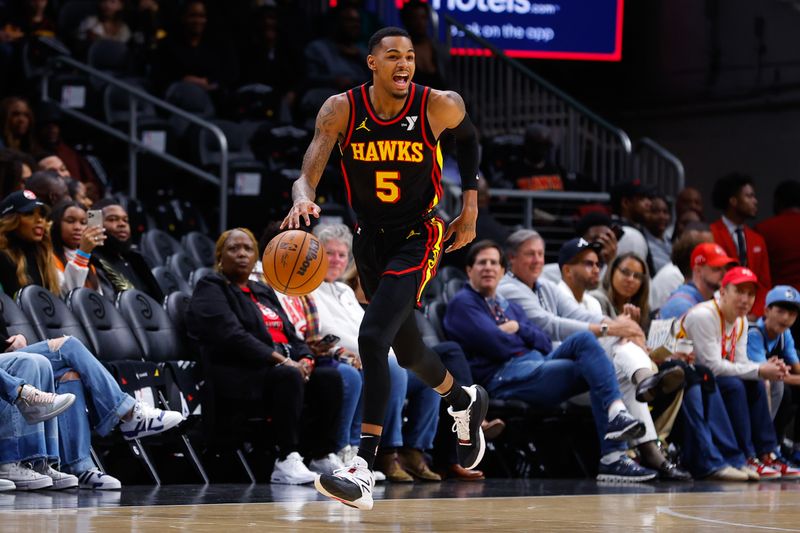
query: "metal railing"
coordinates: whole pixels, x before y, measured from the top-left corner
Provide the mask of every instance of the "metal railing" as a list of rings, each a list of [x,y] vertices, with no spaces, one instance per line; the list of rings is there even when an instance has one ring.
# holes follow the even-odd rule
[[[228,145],[226,137],[219,127],[213,124],[149,94],[134,86],[67,56],[58,56],[50,59],[42,77],[41,90],[41,100],[52,102],[58,105],[63,113],[128,144],[129,169],[129,195],[133,198],[137,197],[138,180],[137,171],[137,158],[140,153],[146,153],[170,164],[203,180],[219,187],[219,228],[222,232],[227,226],[228,196]],[[139,136],[139,102],[146,102],[157,108],[179,117],[199,127],[210,131],[220,145],[220,160],[219,175],[215,175],[164,151],[157,150],[143,142]],[[100,80],[123,91],[128,96],[128,131],[119,130],[78,108],[62,105],[61,101],[52,98],[49,89],[51,79],[62,70],[72,73],[76,71],[87,76],[87,86],[91,80]]]
[[[579,172],[592,177],[605,191],[614,183],[628,178],[632,143],[624,131],[614,126],[515,60],[507,56],[491,43],[469,31],[462,23],[445,14],[439,16],[449,48],[456,53],[451,57],[450,80],[466,101],[472,118],[479,126],[483,136],[492,136],[505,133],[521,133],[531,123],[541,123],[554,129],[560,136],[559,149],[556,156],[560,165],[571,171]]]
[[[668,196],[674,197],[685,185],[685,174],[683,165],[678,158],[650,138],[644,137],[637,142],[633,152],[631,170],[631,177],[640,179],[644,183],[655,187]]]

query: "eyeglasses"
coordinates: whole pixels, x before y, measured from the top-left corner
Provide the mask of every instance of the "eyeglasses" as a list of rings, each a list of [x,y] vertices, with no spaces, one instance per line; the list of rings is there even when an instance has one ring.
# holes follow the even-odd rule
[[[622,267],[617,270],[623,277],[629,278],[633,278],[640,282],[643,281],[645,274],[642,272],[636,272],[624,267]]]

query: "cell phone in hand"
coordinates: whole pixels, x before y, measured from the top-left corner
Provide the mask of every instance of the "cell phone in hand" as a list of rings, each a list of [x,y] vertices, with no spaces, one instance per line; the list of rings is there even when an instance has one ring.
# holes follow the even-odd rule
[[[90,210],[87,212],[88,222],[88,227],[103,226],[103,214],[102,210],[96,209],[98,210]]]
[[[332,334],[327,334],[321,339],[320,343],[325,344],[332,345],[336,343],[340,340],[340,337]]]

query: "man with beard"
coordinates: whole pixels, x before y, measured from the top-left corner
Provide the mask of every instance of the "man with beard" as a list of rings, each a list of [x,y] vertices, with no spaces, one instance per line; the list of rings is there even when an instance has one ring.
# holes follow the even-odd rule
[[[99,246],[94,249],[91,261],[105,285],[112,287],[116,294],[125,290],[136,289],[143,291],[160,303],[164,297],[143,256],[137,251],[132,248],[131,231],[127,213],[123,207],[111,199],[106,199],[97,203],[94,207],[103,211],[103,224],[106,231],[106,240],[103,246]]]
[[[582,238],[576,238],[564,244],[559,252],[559,262],[562,278],[558,285],[558,289],[563,293],[565,297],[571,298],[591,312],[602,315],[602,309],[598,300],[587,292],[599,288],[600,274],[603,264],[599,256],[602,246],[599,242],[589,242]]]
[[[618,241],[617,256],[631,252],[646,260],[651,276],[655,271],[648,243],[643,233],[643,225],[650,210],[654,191],[637,180],[616,184],[610,192],[612,213],[612,221],[621,226],[624,231]]]
[[[674,291],[660,309],[659,318],[664,319],[677,318],[685,314],[695,305],[712,298],[714,294],[720,287],[721,280],[725,273],[726,267],[737,262],[734,258],[728,256],[720,246],[714,243],[701,243],[696,246],[691,255],[690,262],[692,275],[691,279]]]

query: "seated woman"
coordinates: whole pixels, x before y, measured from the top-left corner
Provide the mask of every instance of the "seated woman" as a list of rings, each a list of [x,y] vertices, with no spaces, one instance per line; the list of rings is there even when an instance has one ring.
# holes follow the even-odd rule
[[[105,231],[102,225],[89,227],[86,209],[79,203],[75,201],[67,201],[55,206],[50,217],[52,224],[50,231],[54,254],[55,264],[59,271],[59,282],[61,294],[66,294],[74,288],[86,287],[103,292],[100,282],[93,265],[89,264],[94,248],[102,245],[105,240]]]
[[[390,350],[389,365],[392,390],[379,454],[376,459],[376,469],[383,472],[390,481],[412,481],[409,473],[420,479],[428,481],[439,481],[442,477],[430,470],[424,459],[423,452],[432,448],[437,426],[440,397],[436,392],[425,385],[412,373],[400,367],[394,355]],[[336,346],[342,349],[342,355],[353,357],[356,364],[360,366],[358,336],[364,311],[351,288],[339,280],[352,259],[352,234],[347,226],[340,224],[320,224],[313,231],[325,248],[329,263],[328,273],[322,285],[312,293],[318,308],[320,335],[334,334],[341,338]],[[402,426],[402,410],[406,396],[409,400],[407,425]],[[350,437],[351,445],[358,442],[359,434],[351,429]]]
[[[56,380],[56,391],[73,393],[76,397],[76,407],[60,415],[58,427],[58,443],[62,468],[79,476],[81,488],[100,489],[116,489],[121,486],[119,481],[97,469],[91,458],[91,430],[87,416],[87,396],[91,401],[91,418],[99,435],[107,435],[118,425],[126,439],[140,438],[167,430],[179,424],[184,419],[179,412],[163,411],[136,400],[122,391],[112,376],[81,342],[71,336],[39,342],[26,347],[27,340],[17,334],[18,351],[42,355],[49,360]],[[0,203],[0,280],[6,293],[13,297],[20,288],[32,284],[40,284],[55,294],[59,294],[58,273],[46,220],[48,209],[32,192],[26,190],[12,193]],[[0,322],[0,337],[9,338],[4,322]],[[15,425],[2,430],[19,431]]]
[[[10,429],[16,423],[22,430],[16,435],[14,431],[0,430],[0,490],[33,490],[41,488],[66,488],[78,486],[78,481],[76,477],[50,469],[47,476],[43,472],[49,463],[58,461],[57,431],[55,422],[45,423],[70,407],[76,401],[73,394],[54,394],[53,370],[48,360],[40,355],[15,352],[22,342],[15,338],[4,340],[7,347],[0,361],[0,418],[0,427]],[[27,463],[35,465],[36,469],[26,467]]]
[[[600,302],[603,314],[613,319],[619,315],[626,314],[638,322],[644,332],[648,331],[650,322],[649,311],[649,285],[650,279],[648,269],[644,260],[634,253],[630,252],[618,256],[612,261],[603,280],[602,287],[590,293]]]
[[[216,243],[216,273],[202,278],[195,287],[187,317],[187,325],[191,337],[199,342],[218,398],[241,398],[243,393],[252,402],[254,398],[265,403],[258,410],[271,418],[271,434],[278,453],[271,476],[271,483],[296,484],[311,483],[316,477],[306,466],[299,452],[301,425],[306,426],[309,434],[302,441],[309,454],[322,465],[335,450],[335,439],[342,406],[342,381],[334,368],[316,368],[312,351],[296,334],[274,291],[266,286],[248,279],[256,263],[257,242],[251,232],[243,227],[222,232]],[[305,402],[310,407],[301,418]]]

